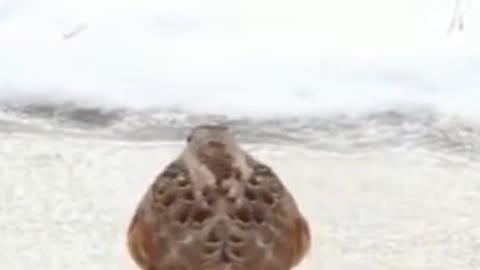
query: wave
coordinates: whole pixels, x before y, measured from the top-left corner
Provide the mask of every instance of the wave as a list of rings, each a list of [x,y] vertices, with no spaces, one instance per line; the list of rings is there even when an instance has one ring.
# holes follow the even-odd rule
[[[215,0],[199,3],[195,1],[163,2],[147,0],[117,4],[113,10],[110,2],[84,1],[74,6],[58,0],[12,2],[0,7],[0,101],[3,105],[0,123],[2,131],[52,133],[143,141],[180,139],[193,124],[209,121],[224,122],[233,127],[244,140],[255,142],[279,142],[335,151],[348,151],[387,147],[391,149],[426,149],[472,156],[479,148],[477,120],[480,113],[478,103],[479,93],[480,40],[474,29],[480,27],[480,16],[472,15],[479,9],[469,9],[464,33],[447,35],[446,30],[453,6],[446,2],[433,4],[428,1],[340,1],[320,3],[318,7],[311,1],[298,1],[290,3],[275,3],[275,8],[267,1],[245,1],[237,7]]]
[[[68,102],[106,107],[123,107],[139,109],[150,107],[175,108],[202,113],[222,112],[229,115],[255,118],[281,116],[319,115],[327,111],[347,111],[383,107],[398,103],[434,106],[436,110],[479,112],[475,101],[480,95],[475,86],[479,84],[480,40],[475,29],[480,27],[480,16],[474,16],[480,9],[468,8],[464,33],[450,35],[446,33],[453,6],[449,1],[434,4],[427,1],[333,1],[322,2],[305,0],[271,4],[268,0],[247,1],[234,5],[215,0],[198,2],[190,0],[170,2],[143,0],[115,4],[114,10],[109,1],[83,1],[73,5],[57,0],[39,1],[8,1],[0,7],[0,101],[18,100]]]
[[[175,141],[182,140],[193,125],[204,123],[221,123],[231,127],[243,141],[253,143],[286,144],[326,151],[351,153],[372,150],[387,149],[404,151],[421,149],[430,151],[454,154],[476,159],[474,153],[480,152],[480,126],[456,116],[446,114],[424,107],[408,107],[359,113],[337,113],[313,116],[258,118],[235,117],[219,114],[196,114],[174,109],[154,109],[136,110],[125,108],[110,109],[90,107],[82,107],[69,103],[60,104],[46,103],[37,104],[3,105],[0,120],[0,129],[4,132],[19,132],[56,134],[60,133],[71,136],[92,136],[100,138],[125,140],[143,142],[150,141]]]

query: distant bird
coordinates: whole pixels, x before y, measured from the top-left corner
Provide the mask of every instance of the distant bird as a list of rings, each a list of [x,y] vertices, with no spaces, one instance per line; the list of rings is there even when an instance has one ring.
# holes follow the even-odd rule
[[[82,25],[79,25],[67,33],[65,33],[62,37],[62,39],[67,40],[72,38],[78,35],[82,32],[88,28],[88,25],[84,24],[80,24]]]
[[[310,230],[306,219],[300,211],[293,197],[270,167],[257,160],[240,147],[233,135],[227,127],[219,125],[201,125],[192,129],[187,139],[186,146],[178,157],[165,167],[148,189],[139,204],[129,226],[127,236],[130,255],[139,267],[144,270],[288,270],[299,264],[309,250],[311,242]]]

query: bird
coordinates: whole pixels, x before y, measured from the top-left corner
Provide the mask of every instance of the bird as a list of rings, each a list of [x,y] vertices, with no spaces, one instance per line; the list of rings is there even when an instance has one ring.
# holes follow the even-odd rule
[[[186,137],[185,145],[176,158],[172,158],[158,174],[140,199],[127,229],[127,243],[129,255],[141,270],[289,270],[300,264],[305,258],[311,247],[311,234],[309,224],[292,194],[273,169],[265,163],[260,161],[242,147],[228,126],[218,124],[203,124],[192,127]]]

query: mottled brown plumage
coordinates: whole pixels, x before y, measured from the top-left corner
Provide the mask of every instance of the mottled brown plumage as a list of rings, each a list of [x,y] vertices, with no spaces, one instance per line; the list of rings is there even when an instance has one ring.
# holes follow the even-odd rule
[[[179,157],[170,163],[154,181],[140,202],[128,229],[128,245],[131,256],[142,270],[288,270],[297,265],[304,257],[310,246],[310,232],[307,222],[299,210],[293,197],[270,167],[256,160],[240,147],[228,129],[222,126],[209,126],[205,125],[194,128],[188,137],[186,147]]]

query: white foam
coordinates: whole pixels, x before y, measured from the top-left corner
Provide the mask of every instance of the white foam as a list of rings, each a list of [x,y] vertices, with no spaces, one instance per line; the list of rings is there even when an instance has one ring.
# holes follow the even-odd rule
[[[0,3],[0,99],[45,97],[56,100],[71,99],[104,105],[151,106],[176,106],[198,111],[259,115],[319,113],[328,110],[359,109],[393,103],[428,104],[453,112],[472,113],[479,109],[474,102],[480,95],[475,86],[479,84],[478,68],[480,61],[480,8],[476,0],[465,0],[465,32],[447,34],[455,1],[412,0],[320,1],[303,0],[293,1],[252,0],[237,2],[210,0],[157,1],[149,0],[128,1],[94,0],[76,2],[55,0],[33,1],[10,1]]]

